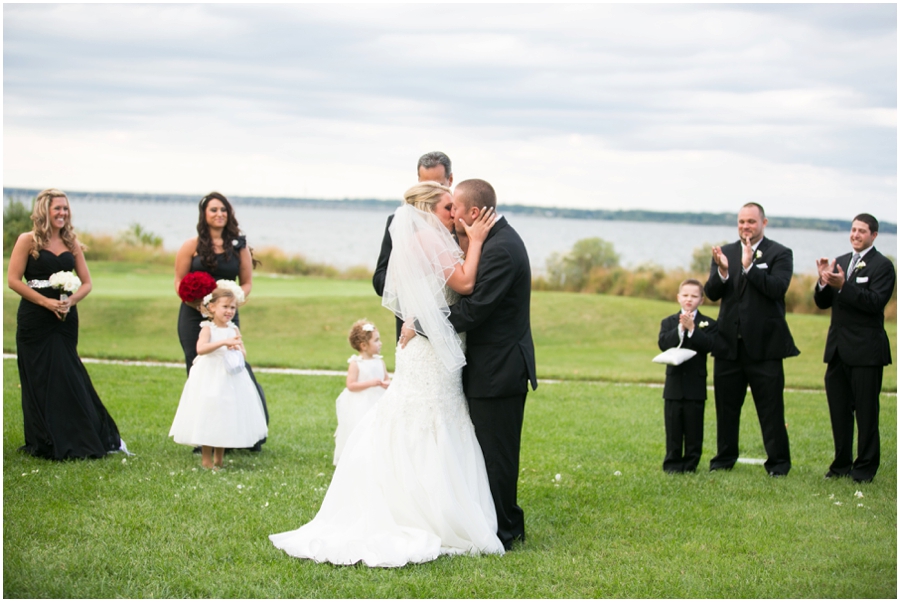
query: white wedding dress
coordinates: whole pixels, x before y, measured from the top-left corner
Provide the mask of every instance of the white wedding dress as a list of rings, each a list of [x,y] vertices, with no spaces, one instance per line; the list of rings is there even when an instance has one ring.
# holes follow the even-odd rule
[[[365,415],[349,437],[321,507],[314,519],[297,530],[269,536],[274,545],[292,556],[345,565],[362,562],[371,567],[396,567],[433,560],[442,554],[483,553],[503,554],[504,548],[497,536],[497,520],[481,449],[477,441],[462,388],[461,366],[449,369],[429,338],[418,336],[396,352],[396,369],[392,382],[377,405]],[[456,295],[444,288],[444,298]]]

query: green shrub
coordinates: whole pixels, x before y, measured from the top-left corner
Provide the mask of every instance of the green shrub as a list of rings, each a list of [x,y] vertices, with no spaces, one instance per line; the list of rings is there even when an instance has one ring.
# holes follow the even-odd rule
[[[31,212],[24,203],[9,196],[9,203],[4,207],[3,218],[4,237],[3,240],[3,253],[4,257],[9,257],[17,239],[20,234],[31,231],[33,226],[30,216]]]
[[[618,266],[620,258],[611,243],[600,238],[589,238],[577,241],[570,252],[562,256],[557,253],[552,254],[547,260],[547,268],[548,278],[552,286],[557,287],[562,290],[573,291],[582,290],[589,279],[591,271],[596,268],[614,268]]]
[[[155,248],[162,247],[163,238],[143,228],[140,224],[135,222],[126,230],[120,234],[119,239],[124,245],[135,247],[145,246]]]
[[[533,289],[540,291],[556,291],[579,292],[662,300],[675,300],[681,281],[693,277],[704,284],[708,278],[712,247],[721,245],[706,244],[694,250],[690,270],[674,269],[668,270],[656,265],[648,264],[629,269],[618,267],[618,257],[613,251],[612,244],[597,238],[578,241],[571,252],[564,255],[554,254],[547,260],[547,276],[533,278]],[[829,314],[830,310],[821,310],[815,305],[813,293],[817,278],[814,274],[794,274],[785,298],[785,305],[787,313],[816,314]],[[896,321],[897,313],[896,284],[894,294],[884,311],[886,320]],[[718,306],[719,302],[705,299],[707,305]]]
[[[718,243],[706,243],[694,249],[692,254],[692,258],[689,271],[700,274],[709,274],[712,260],[712,248],[715,246],[723,246],[730,241],[723,241]]]

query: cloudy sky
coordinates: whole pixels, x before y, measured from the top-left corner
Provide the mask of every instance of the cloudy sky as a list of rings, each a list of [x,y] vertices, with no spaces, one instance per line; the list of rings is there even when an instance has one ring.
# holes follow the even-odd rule
[[[452,157],[457,181],[478,176],[494,183],[502,202],[585,208],[732,211],[745,201],[760,201],[771,215],[845,217],[864,210],[890,222],[897,220],[897,5],[636,5],[434,4],[372,5],[4,4],[3,11],[4,186],[79,190],[204,194],[215,188],[229,195],[396,199],[415,179],[415,160],[425,151],[442,150]]]

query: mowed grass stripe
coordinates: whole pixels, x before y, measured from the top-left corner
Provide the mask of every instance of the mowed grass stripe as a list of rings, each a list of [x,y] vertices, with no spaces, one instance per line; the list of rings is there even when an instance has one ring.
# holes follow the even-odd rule
[[[658,353],[657,340],[660,320],[678,309],[676,303],[601,295],[535,291],[532,298],[532,327],[540,379],[595,380],[610,382],[664,382],[664,368],[649,361]],[[385,344],[382,350],[389,369],[394,370],[394,316],[385,309],[367,281],[277,280],[281,296],[266,296],[262,277],[248,303],[241,310],[243,334],[252,366],[345,371],[347,359],[353,352],[345,338],[351,324],[358,319],[366,317],[378,326]],[[163,295],[142,295],[139,290],[128,289],[135,296],[106,296],[94,292],[79,305],[81,324],[79,351],[84,357],[179,362],[183,357],[176,330],[179,303],[174,293]],[[788,314],[788,321],[801,355],[784,361],[786,386],[795,389],[822,389],[825,366],[822,360],[829,321],[829,316]],[[15,354],[17,296],[9,291],[4,296],[3,351]],[[897,391],[897,371],[891,367],[885,369],[883,391]],[[897,358],[896,323],[887,323],[893,358]],[[352,294],[339,292],[345,286],[353,290]],[[708,308],[714,316],[717,308]]]

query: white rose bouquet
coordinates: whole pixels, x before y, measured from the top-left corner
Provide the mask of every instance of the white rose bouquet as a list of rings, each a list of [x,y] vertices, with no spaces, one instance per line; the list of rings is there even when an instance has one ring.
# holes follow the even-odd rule
[[[72,271],[62,271],[52,274],[49,278],[50,285],[65,292],[60,293],[60,300],[64,301],[68,299],[68,294],[76,292],[80,288],[82,283],[78,276]],[[63,313],[62,320],[64,321],[67,315]]]

